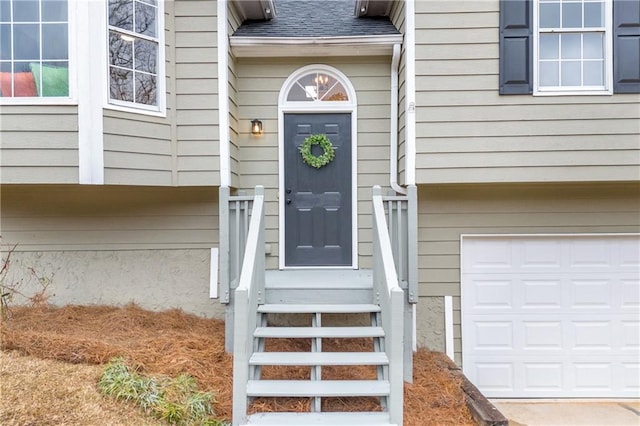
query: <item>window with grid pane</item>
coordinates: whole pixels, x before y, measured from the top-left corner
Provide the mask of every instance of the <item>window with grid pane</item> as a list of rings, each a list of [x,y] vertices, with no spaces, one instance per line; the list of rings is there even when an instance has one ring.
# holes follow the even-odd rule
[[[611,64],[607,54],[610,44],[610,32],[607,18],[611,5],[609,0],[538,0],[536,4],[537,20],[536,44],[537,54],[537,88],[538,92],[551,91],[557,92],[568,91],[604,91],[608,89],[608,80],[611,70]]]
[[[69,97],[69,52],[68,29],[68,7],[67,0],[0,0],[0,98],[20,98]]]
[[[109,63],[109,94],[110,102],[117,105],[131,106],[154,110],[158,110],[159,58],[159,34],[162,30],[158,28],[159,14],[157,0],[108,0],[108,41]]]

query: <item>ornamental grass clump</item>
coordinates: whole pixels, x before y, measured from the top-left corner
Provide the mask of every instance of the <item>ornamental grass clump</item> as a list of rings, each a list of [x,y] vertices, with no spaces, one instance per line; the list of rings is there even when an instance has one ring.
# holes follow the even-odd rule
[[[180,375],[176,378],[162,377],[146,377],[131,369],[122,357],[112,359],[106,366],[98,384],[100,390],[106,395],[112,396],[117,400],[129,401],[137,405],[149,414],[166,421],[170,424],[189,426],[194,425],[213,426],[224,425],[225,423],[213,417],[214,413],[211,405],[214,400],[211,392],[200,392],[194,378],[185,374]]]

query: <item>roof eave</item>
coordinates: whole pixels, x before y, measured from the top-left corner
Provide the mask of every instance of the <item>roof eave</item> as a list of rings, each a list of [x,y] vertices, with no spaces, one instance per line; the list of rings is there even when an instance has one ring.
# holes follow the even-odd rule
[[[359,36],[336,37],[230,37],[231,52],[236,58],[249,57],[279,57],[322,56],[386,56],[392,54],[393,45],[402,43],[402,35],[395,35]]]

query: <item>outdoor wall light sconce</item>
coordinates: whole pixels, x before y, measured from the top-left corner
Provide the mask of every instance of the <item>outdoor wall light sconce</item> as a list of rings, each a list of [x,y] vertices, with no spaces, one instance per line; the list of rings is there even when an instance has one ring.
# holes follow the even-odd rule
[[[255,119],[251,121],[251,133],[254,135],[262,135],[263,133],[263,124],[261,120]]]

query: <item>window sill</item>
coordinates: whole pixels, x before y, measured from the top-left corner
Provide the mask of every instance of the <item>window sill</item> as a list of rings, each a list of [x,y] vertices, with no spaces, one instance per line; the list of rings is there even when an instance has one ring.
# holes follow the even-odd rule
[[[104,107],[105,109],[117,111],[137,114],[151,116],[155,117],[166,118],[166,110],[162,109],[148,109],[123,105],[114,104],[110,103],[106,103]]]
[[[61,106],[77,106],[79,102],[75,99],[69,98],[26,98],[0,98],[0,106],[40,106],[44,105]]]
[[[609,90],[577,90],[573,91],[534,91],[533,94],[535,96],[609,96],[613,95],[613,91]]]

